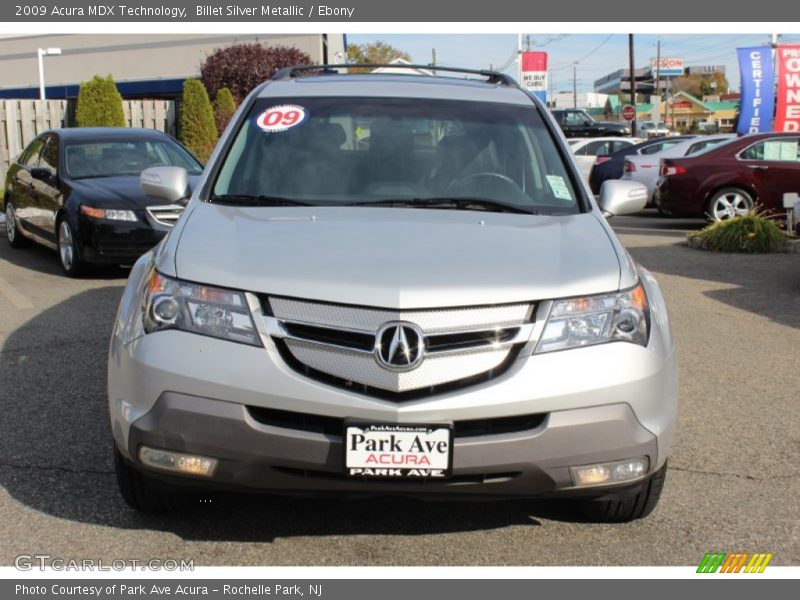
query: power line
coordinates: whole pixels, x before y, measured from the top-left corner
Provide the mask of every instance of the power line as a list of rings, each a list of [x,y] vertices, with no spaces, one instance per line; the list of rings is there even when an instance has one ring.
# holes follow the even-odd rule
[[[552,72],[558,71],[569,68],[575,64],[580,63],[587,59],[593,55],[603,47],[615,34],[610,34],[594,49],[583,57],[575,61],[570,61],[570,63],[562,67],[551,69]]]

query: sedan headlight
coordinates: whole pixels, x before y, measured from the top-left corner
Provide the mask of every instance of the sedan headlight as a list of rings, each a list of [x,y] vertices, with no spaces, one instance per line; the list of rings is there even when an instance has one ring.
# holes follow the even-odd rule
[[[206,286],[182,281],[164,276],[154,270],[150,274],[145,293],[143,306],[144,318],[144,329],[146,333],[169,329],[174,329],[257,346],[262,346],[243,292]]]
[[[137,221],[137,218],[134,212],[130,210],[120,209],[104,209],[81,205],[80,210],[81,214],[92,218],[122,221]]]
[[[648,341],[650,318],[647,298],[643,285],[640,283],[633,288],[616,293],[554,301],[535,353],[541,353],[616,341],[624,341],[646,346]]]

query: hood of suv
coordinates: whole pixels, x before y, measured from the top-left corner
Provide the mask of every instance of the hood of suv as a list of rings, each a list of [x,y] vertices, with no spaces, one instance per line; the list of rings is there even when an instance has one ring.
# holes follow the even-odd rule
[[[338,207],[244,208],[196,202],[180,235],[175,258],[176,275],[181,279],[242,290],[332,302],[396,308],[417,308],[489,304],[581,295],[617,290],[620,282],[620,261],[605,229],[594,213],[553,217],[451,210],[375,207]]]

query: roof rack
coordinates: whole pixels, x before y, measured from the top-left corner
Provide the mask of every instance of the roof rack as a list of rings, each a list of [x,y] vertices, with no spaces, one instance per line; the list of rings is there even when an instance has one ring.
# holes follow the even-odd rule
[[[272,76],[270,80],[287,80],[299,77],[303,72],[316,71],[321,75],[332,75],[339,74],[338,69],[359,68],[366,68],[371,69],[382,68],[405,69],[422,69],[430,71],[467,74],[485,77],[487,83],[497,84],[516,87],[517,83],[512,77],[504,73],[490,70],[479,70],[429,65],[386,63],[355,63],[353,64],[324,64],[320,65],[302,64],[292,66],[281,69]]]

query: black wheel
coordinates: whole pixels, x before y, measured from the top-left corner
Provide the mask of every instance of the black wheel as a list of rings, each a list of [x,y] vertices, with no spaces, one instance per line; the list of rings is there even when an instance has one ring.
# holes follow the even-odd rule
[[[5,223],[7,238],[9,245],[14,248],[22,248],[28,244],[28,240],[19,230],[14,205],[8,200],[5,207]]]
[[[65,274],[70,277],[76,277],[82,274],[86,269],[86,264],[81,259],[78,252],[77,241],[75,234],[68,217],[64,216],[58,221],[57,228],[57,241],[59,260],[62,268]]]
[[[585,517],[594,522],[611,523],[629,522],[648,516],[655,508],[660,498],[667,472],[666,462],[661,468],[649,477],[646,481],[642,482],[637,490],[619,499],[590,499],[578,501],[578,508]]]
[[[706,210],[706,215],[709,220],[715,222],[723,221],[738,216],[743,216],[754,209],[755,203],[751,195],[747,192],[739,188],[724,188],[714,193],[708,203]]]
[[[123,458],[115,444],[114,449],[114,465],[117,483],[120,493],[128,506],[138,511],[158,513],[175,511],[182,506],[184,498],[180,494],[162,489],[157,484],[129,465]]]

